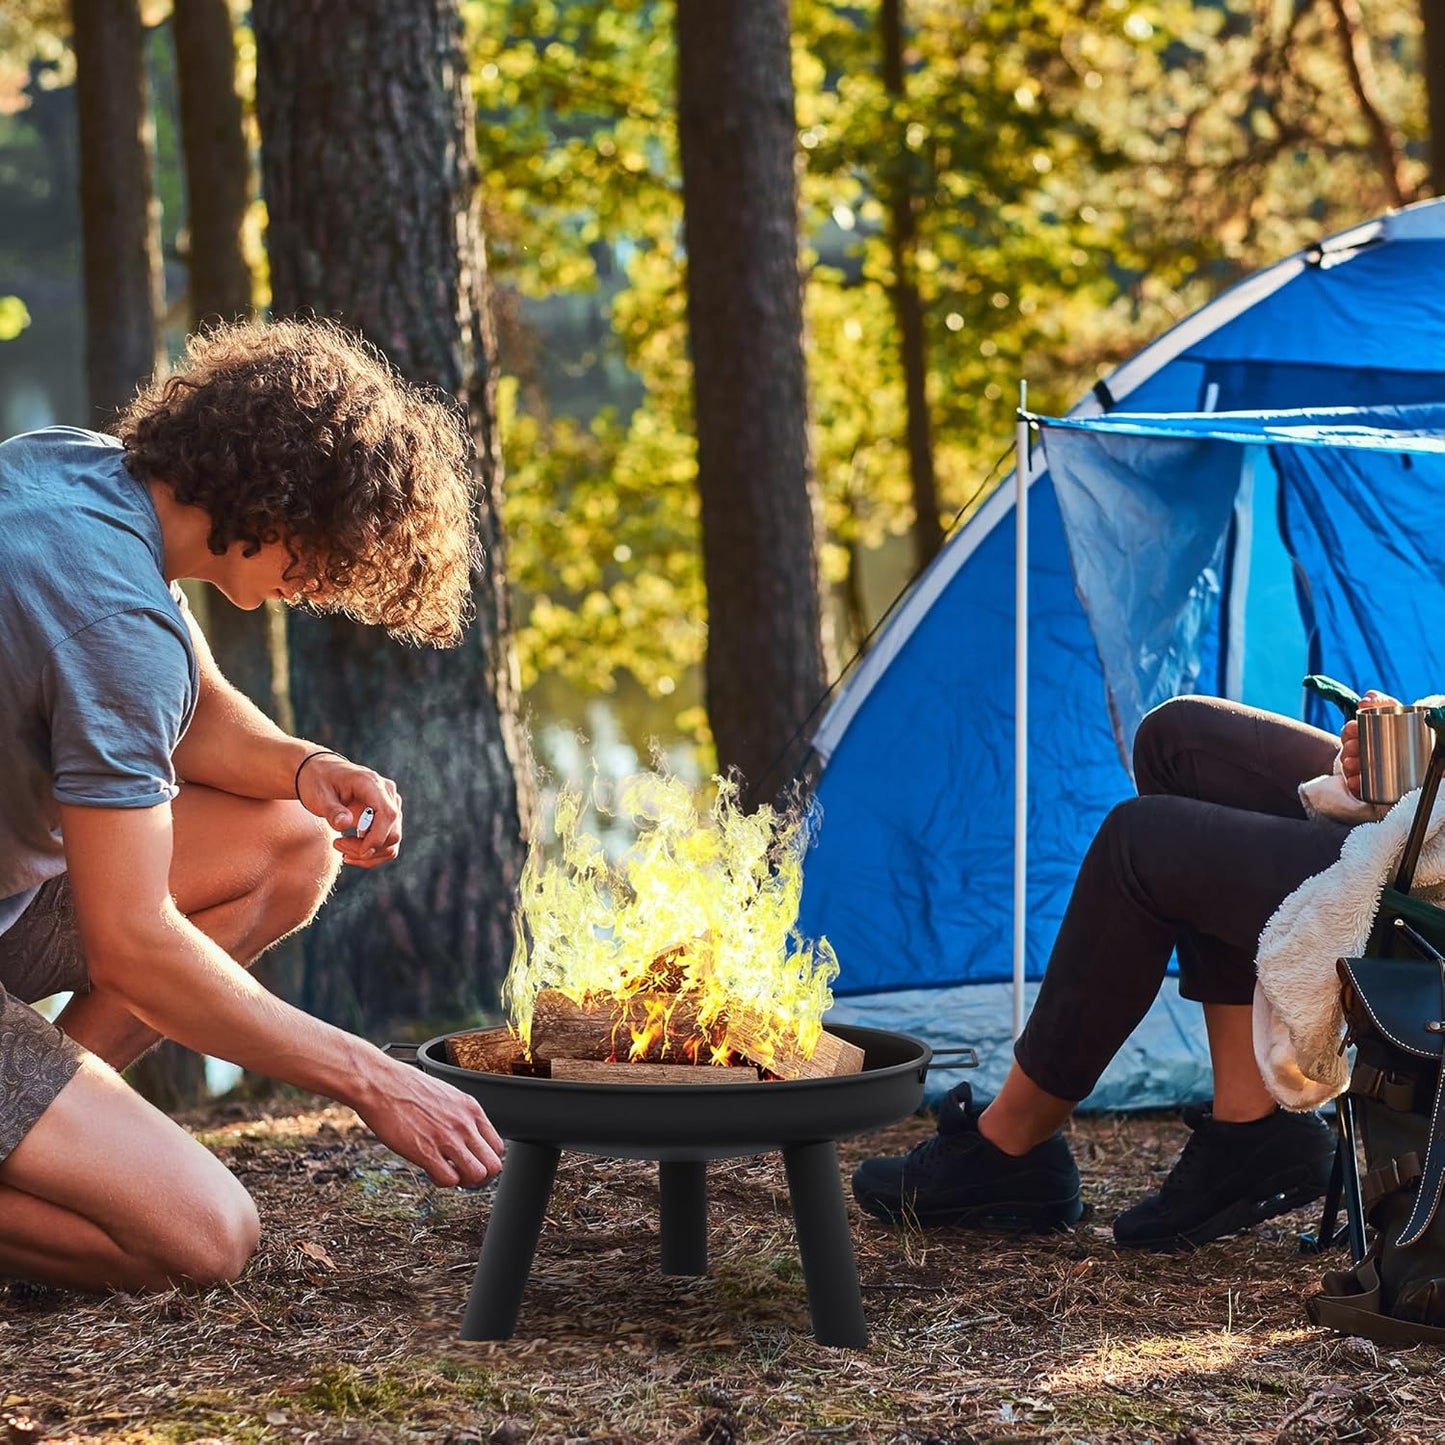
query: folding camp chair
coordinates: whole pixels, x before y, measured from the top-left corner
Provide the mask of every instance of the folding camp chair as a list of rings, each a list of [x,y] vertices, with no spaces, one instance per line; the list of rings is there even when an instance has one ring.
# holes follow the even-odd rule
[[[1339,1144],[1318,1232],[1301,1240],[1305,1249],[1321,1249],[1338,1240],[1337,1221],[1342,1199],[1354,1270],[1326,1275],[1323,1291],[1307,1301],[1311,1319],[1330,1328],[1390,1341],[1445,1340],[1445,1256],[1435,1227],[1445,1180],[1445,1091],[1441,1087],[1442,1044],[1445,1040],[1445,910],[1411,894],[1412,885],[1445,768],[1445,706],[1424,713],[1435,741],[1407,839],[1392,882],[1384,888],[1364,957],[1337,961],[1349,1042],[1357,1047],[1349,1087],[1335,1102]],[[1314,677],[1305,681],[1352,716],[1359,699],[1338,685]],[[1362,1147],[1368,1172],[1361,1176],[1359,1160]]]

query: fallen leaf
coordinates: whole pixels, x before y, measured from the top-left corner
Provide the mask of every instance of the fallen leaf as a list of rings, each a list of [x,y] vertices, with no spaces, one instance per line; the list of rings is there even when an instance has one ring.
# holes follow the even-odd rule
[[[309,1241],[298,1241],[296,1247],[306,1256],[320,1263],[329,1269],[335,1271],[339,1267],[323,1246]]]

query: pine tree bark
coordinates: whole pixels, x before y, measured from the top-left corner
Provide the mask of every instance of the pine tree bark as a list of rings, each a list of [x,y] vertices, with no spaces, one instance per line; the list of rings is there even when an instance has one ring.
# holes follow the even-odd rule
[[[232,320],[250,315],[252,279],[241,242],[250,197],[250,163],[235,75],[236,55],[234,28],[228,0],[175,0],[172,22],[176,53],[180,119],[187,192],[191,326],[215,319]]]
[[[172,23],[176,54],[181,136],[186,181],[190,323],[193,330],[209,322],[235,320],[251,314],[252,278],[243,247],[243,229],[251,193],[251,167],[235,73],[236,57],[234,22],[227,0],[175,0]],[[214,588],[208,596],[207,638],[224,675],[272,718],[278,714],[272,681],[271,631],[265,610],[242,611]]]
[[[824,662],[802,341],[801,279],[797,254],[796,139],[787,0],[679,0],[677,9],[678,121],[684,188],[688,307],[693,363],[703,555],[709,614],[706,680],[708,710],[720,767],[740,770],[753,801],[765,800],[790,778],[806,747],[795,735],[824,691]]]
[[[103,426],[162,362],[158,318],[164,303],[157,202],[152,192],[152,134],[145,65],[145,34],[137,0],[72,0],[80,161],[80,185],[86,319],[86,380],[93,423]]]
[[[290,679],[298,731],[396,778],[406,803],[407,837],[401,858],[379,870],[349,873],[304,939],[303,1006],[347,1026],[373,1032],[406,1018],[451,1019],[493,1006],[512,948],[511,912],[531,794],[515,769],[523,754],[504,579],[495,401],[495,358],[475,176],[473,117],[457,0],[355,0],[341,24],[330,0],[256,0],[257,100],[275,313],[332,315],[365,334],[412,380],[439,386],[465,402],[476,446],[477,517],[488,565],[473,581],[477,619],[459,649],[411,650],[345,621],[292,616],[289,625]]]

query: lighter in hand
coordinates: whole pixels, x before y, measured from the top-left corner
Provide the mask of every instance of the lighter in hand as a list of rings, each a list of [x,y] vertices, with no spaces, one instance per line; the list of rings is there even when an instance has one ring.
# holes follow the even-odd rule
[[[365,835],[374,821],[374,809],[369,806],[363,809],[357,822],[356,826],[343,830],[341,837],[361,837]]]

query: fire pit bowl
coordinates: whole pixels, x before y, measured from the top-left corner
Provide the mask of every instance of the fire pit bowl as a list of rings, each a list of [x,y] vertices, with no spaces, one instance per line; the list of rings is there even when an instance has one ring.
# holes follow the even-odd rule
[[[834,1025],[830,1031],[865,1050],[864,1067],[856,1074],[809,1080],[709,1085],[583,1083],[485,1073],[455,1067],[446,1060],[447,1035],[430,1040],[416,1051],[415,1064],[477,1098],[507,1143],[507,1154],[461,1330],[464,1341],[511,1337],[561,1154],[564,1149],[596,1156],[658,1159],[661,1263],[664,1274],[698,1275],[707,1273],[706,1165],[709,1160],[783,1152],[815,1336],[822,1344],[861,1348],[869,1342],[834,1141],[888,1125],[918,1110],[933,1050],[917,1038],[877,1029]]]
[[[798,1142],[838,1140],[890,1124],[918,1109],[932,1050],[919,1039],[876,1029],[834,1026],[829,1031],[864,1049],[864,1068],[857,1074],[826,1078],[751,1084],[683,1085],[588,1083],[494,1074],[459,1068],[447,1062],[446,1036],[431,1040],[418,1050],[418,1066],[477,1098],[504,1138],[606,1157],[647,1158],[662,1161],[704,1161],[776,1151]]]

